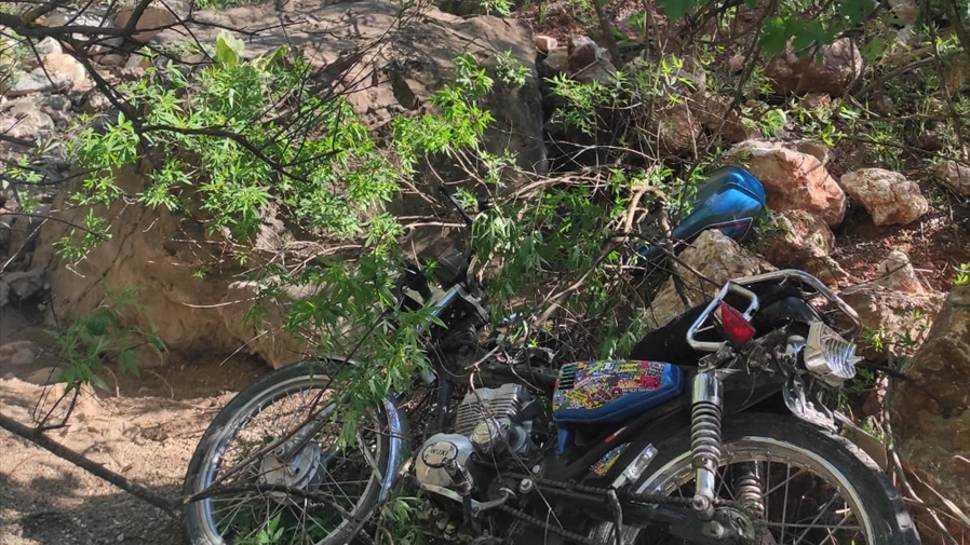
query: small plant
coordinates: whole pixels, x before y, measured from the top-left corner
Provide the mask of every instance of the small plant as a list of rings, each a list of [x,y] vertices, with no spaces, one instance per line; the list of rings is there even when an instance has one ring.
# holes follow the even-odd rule
[[[530,72],[529,68],[524,65],[514,57],[511,50],[506,50],[498,55],[496,59],[496,71],[500,80],[507,85],[511,87],[520,87],[524,85]]]
[[[480,0],[482,8],[486,14],[497,14],[506,17],[510,16],[512,14],[513,6],[511,0]]]
[[[962,286],[970,284],[970,262],[960,264],[956,268],[956,272],[952,283],[956,286]]]
[[[137,312],[137,289],[128,288],[119,293],[108,295],[105,302],[86,315],[79,318],[63,331],[56,334],[56,340],[66,367],[59,378],[73,388],[83,385],[88,385],[103,389],[108,388],[101,375],[106,362],[114,361],[124,373],[138,374],[142,364],[136,357],[146,349],[153,350],[160,355],[165,351],[165,345],[152,329],[135,328],[125,325],[129,321],[122,318],[126,313]]]

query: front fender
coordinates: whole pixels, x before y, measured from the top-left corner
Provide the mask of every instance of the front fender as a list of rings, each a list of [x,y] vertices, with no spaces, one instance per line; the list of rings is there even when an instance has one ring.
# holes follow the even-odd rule
[[[406,420],[400,412],[395,402],[390,399],[384,399],[384,408],[388,429],[388,466],[386,474],[382,476],[379,501],[383,502],[387,500],[397,481],[408,455],[409,444],[407,438]]]

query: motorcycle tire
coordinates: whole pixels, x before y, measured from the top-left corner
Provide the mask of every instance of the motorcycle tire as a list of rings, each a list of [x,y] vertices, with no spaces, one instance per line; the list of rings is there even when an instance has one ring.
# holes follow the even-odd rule
[[[299,388],[328,385],[338,361],[306,361],[278,369],[266,375],[233,398],[217,415],[201,439],[188,466],[182,493],[188,497],[205,489],[212,482],[211,469],[219,460],[232,436],[271,403],[287,393]],[[382,407],[374,410],[372,416],[376,427],[380,427],[373,440],[378,455],[372,457],[380,471],[372,472],[352,510],[340,513],[341,521],[338,527],[324,537],[316,536],[312,542],[321,545],[341,545],[352,542],[367,520],[378,510],[381,487],[380,476],[388,473],[389,443],[386,410]],[[207,508],[208,498],[187,504],[184,509],[184,526],[188,542],[192,545],[225,545],[236,542],[235,538],[224,539],[211,513],[211,505]],[[333,481],[339,489],[341,482]],[[328,460],[334,457],[327,453]],[[333,478],[327,469],[327,475]]]
[[[796,460],[819,470],[819,476],[832,482],[830,487],[847,496],[861,511],[859,529],[865,532],[867,545],[919,545],[920,538],[899,494],[876,464],[862,451],[843,437],[787,415],[749,413],[731,417],[722,425],[722,451],[742,462],[745,455],[755,460],[774,460],[778,462],[784,460]],[[633,489],[646,493],[681,494],[689,496],[693,494],[693,477],[685,484],[682,480],[685,475],[692,475],[689,429],[654,443],[657,453]],[[672,537],[667,541],[657,536],[660,529],[623,526],[621,533],[623,545],[638,543],[685,543],[682,539]],[[612,523],[599,523],[594,526],[590,536],[604,545],[616,544]],[[813,540],[805,541],[801,528],[794,528],[793,541],[803,545],[813,545]],[[775,529],[772,540],[779,545],[788,543],[786,535]],[[791,505],[786,487],[782,506]],[[772,466],[767,465],[769,475]]]

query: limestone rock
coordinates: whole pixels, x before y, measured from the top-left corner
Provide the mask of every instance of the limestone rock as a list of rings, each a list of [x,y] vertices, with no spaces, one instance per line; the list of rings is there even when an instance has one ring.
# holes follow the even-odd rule
[[[607,50],[586,36],[573,37],[569,44],[569,50],[568,62],[571,75],[575,80],[585,83],[594,82],[606,83],[612,80],[617,70],[611,61]]]
[[[907,25],[911,25],[915,23],[919,14],[919,7],[914,0],[889,0],[889,3],[892,13]]]
[[[904,464],[926,478],[942,495],[955,502],[965,513],[970,511],[970,465],[967,461],[967,455],[970,451],[970,390],[966,386],[970,380],[970,286],[954,286],[934,321],[926,341],[903,370],[916,380],[898,382],[890,403],[896,444]]]
[[[815,156],[786,148],[778,144],[756,140],[748,140],[736,145],[727,152],[726,159],[746,167],[765,185],[769,206],[775,211],[804,210],[823,219],[830,227],[842,223],[846,208],[846,197],[842,189],[820,161]]]
[[[558,46],[549,50],[546,58],[542,61],[545,66],[554,73],[558,74],[568,72],[569,68],[569,57],[568,48],[563,46]]]
[[[302,21],[287,25],[287,46],[303,53],[320,75],[350,102],[356,112],[371,129],[383,132],[394,115],[406,112],[418,114],[429,108],[432,95],[452,80],[454,73],[454,59],[461,54],[471,55],[484,66],[494,63],[497,52],[511,51],[512,57],[529,69],[525,85],[515,88],[500,86],[482,102],[495,117],[482,141],[490,153],[515,152],[519,166],[545,171],[546,151],[543,137],[542,100],[535,66],[536,52],[531,31],[520,21],[487,15],[460,17],[423,4],[420,13],[401,26],[400,4],[389,0],[363,0],[352,2],[321,2],[317,0],[291,0],[287,5],[288,12],[309,14]],[[214,43],[222,24],[234,28],[270,28],[279,26],[279,16],[271,2],[228,9],[201,11],[194,14],[194,18],[211,22],[214,26],[188,25],[194,35],[201,43]],[[266,32],[251,36],[238,36],[246,41],[245,56],[252,57],[272,53],[281,45],[278,33]],[[154,40],[166,43],[183,42],[185,33],[170,29],[160,33]],[[372,47],[380,39],[381,48]]]
[[[929,211],[929,203],[923,196],[918,185],[899,173],[879,168],[868,168],[849,172],[842,176],[840,181],[842,186],[853,201],[861,204],[869,213],[876,225],[901,224],[911,223]]]
[[[773,266],[757,256],[749,252],[718,230],[714,229],[702,232],[695,241],[679,255],[679,260],[718,284],[716,287],[700,279],[686,267],[678,263],[674,264],[674,270],[683,280],[683,294],[687,299],[686,303],[679,295],[672,279],[667,280],[653,299],[647,311],[647,317],[657,327],[661,327],[691,307],[711,297],[722,284],[730,279],[775,270]]]
[[[877,265],[877,275],[883,285],[898,292],[920,295],[924,294],[926,290],[916,274],[907,254],[899,250],[893,250],[884,260]]]
[[[819,59],[807,54],[800,57],[790,48],[770,62],[766,69],[766,74],[772,81],[777,91],[781,93],[827,93],[837,97],[843,95],[848,89],[862,74],[864,66],[862,54],[851,38],[842,38],[820,48]]]
[[[534,44],[538,53],[547,54],[552,50],[558,48],[558,42],[556,38],[544,35],[536,35],[534,38]]]
[[[936,176],[940,180],[949,188],[959,195],[965,197],[970,197],[970,166],[951,160],[943,162],[936,166],[935,171]]]
[[[828,164],[830,151],[826,145],[815,140],[807,139],[801,139],[794,142],[794,147],[797,151],[811,155],[817,159],[824,165]]]
[[[0,107],[0,132],[11,137],[33,141],[51,131],[54,127],[54,121],[49,113],[44,111],[39,95],[20,97],[7,103]]]
[[[9,342],[0,346],[0,373],[5,373],[12,368],[27,366],[34,362],[38,349],[35,343],[26,340]]]
[[[178,23],[178,18],[170,11],[164,7],[149,5],[142,13],[136,22],[134,28],[139,31],[132,35],[132,39],[146,44],[162,31]],[[129,23],[135,11],[130,7],[126,7],[118,11],[114,18],[115,27],[120,28],[125,28]]]
[[[91,88],[93,84],[89,78],[83,65],[70,55],[62,52],[52,52],[42,57],[43,67],[38,67],[18,79],[7,93],[11,98],[40,92],[61,91],[69,90],[84,91]]]
[[[876,281],[851,287],[842,291],[840,295],[859,315],[863,329],[878,338],[878,343],[869,342],[860,344],[860,354],[873,361],[885,361],[888,353],[903,355],[911,351],[913,342],[921,342],[927,334],[927,324],[924,317],[938,310],[942,296],[929,290],[922,294],[906,293],[893,289],[891,280],[877,279]]]
[[[755,249],[773,265],[785,268],[799,268],[805,270],[828,284],[836,284],[847,279],[848,275],[830,255],[834,247],[834,235],[826,223],[819,218],[803,210],[790,210],[773,215],[769,228],[763,230]]]
[[[267,302],[259,306],[265,318],[258,324],[246,319],[246,314],[251,311],[258,286],[251,282],[234,282],[229,285],[224,298],[223,305],[217,308],[227,331],[236,338],[244,341],[247,352],[258,355],[265,361],[275,368],[303,359],[311,352],[311,348],[304,342],[284,331],[280,326],[285,319],[286,309],[276,302]]]
[[[520,165],[544,169],[545,151],[543,140],[541,100],[535,68],[536,53],[529,30],[519,23],[486,15],[462,19],[430,7],[413,23],[398,29],[399,5],[383,0],[320,4],[309,0],[293,0],[292,9],[311,9],[320,26],[295,24],[287,28],[291,46],[303,50],[324,78],[331,77],[365,123],[377,133],[385,131],[393,114],[413,112],[416,116],[434,107],[429,98],[454,76],[454,57],[469,53],[485,66],[494,61],[496,51],[508,50],[531,71],[525,85],[514,90],[503,86],[484,101],[497,119],[483,141],[491,153],[517,152]],[[135,287],[140,310],[126,319],[129,326],[155,329],[171,352],[186,354],[215,353],[223,356],[243,346],[277,367],[304,357],[304,347],[279,332],[283,308],[270,309],[267,325],[254,326],[243,318],[253,305],[254,286],[240,283],[231,271],[211,270],[213,256],[201,249],[212,245],[185,243],[193,240],[208,241],[203,227],[163,210],[119,202],[98,214],[112,218],[111,236],[83,261],[70,267],[55,260],[50,245],[66,233],[68,227],[52,222],[45,223],[33,262],[41,266],[50,263],[51,294],[55,311],[68,319],[89,312],[105,295],[105,291]],[[199,18],[236,27],[258,28],[278,25],[278,17],[270,3],[197,14]],[[286,225],[272,216],[265,206],[262,227],[255,243],[260,248],[276,248],[287,243]],[[140,194],[149,182],[141,173],[125,167],[117,172],[116,184],[128,194]],[[261,55],[278,47],[279,39],[260,35],[247,40],[247,55]],[[55,204],[65,220],[83,223],[87,208],[63,206],[66,193]],[[99,94],[91,92],[82,107],[97,112],[109,107]],[[219,30],[211,28],[192,28],[201,42],[211,44]],[[386,38],[382,48],[368,47],[378,36]],[[163,31],[155,40],[168,40],[170,31]]]
[[[26,271],[6,272],[0,280],[0,284],[5,288],[2,291],[6,293],[6,297],[13,302],[24,302],[30,299],[45,288],[44,270],[39,268]],[[0,306],[9,302],[3,298],[0,298]]]

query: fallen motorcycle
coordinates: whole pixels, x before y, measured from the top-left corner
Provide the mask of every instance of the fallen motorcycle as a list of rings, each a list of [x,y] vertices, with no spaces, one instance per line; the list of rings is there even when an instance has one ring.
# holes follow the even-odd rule
[[[821,545],[911,545],[920,540],[896,490],[870,459],[840,435],[840,427],[853,425],[821,401],[855,376],[857,358],[852,338],[859,328],[856,313],[815,277],[799,270],[782,270],[728,281],[714,297],[642,338],[628,360],[575,362],[559,366],[536,350],[496,351],[476,363],[474,378],[439,365],[414,381],[437,395],[422,411],[422,427],[408,431],[400,406],[409,395],[387,399],[359,424],[353,441],[338,441],[343,429],[336,406],[341,393],[331,379],[343,360],[305,362],[274,371],[238,395],[217,416],[201,440],[186,474],[185,493],[200,495],[186,507],[186,530],[193,545],[236,543],[309,543],[331,545],[374,539],[362,530],[389,498],[401,474],[411,475],[444,515],[458,521],[473,543],[694,544]],[[431,305],[442,324],[431,332],[437,363],[445,360],[457,334],[467,341],[490,321],[480,290],[461,261],[435,270],[442,285],[430,288],[422,271],[406,271],[401,304]],[[733,168],[720,171],[701,189],[698,209],[673,233],[683,243],[709,227],[742,237],[765,202],[763,188],[748,172]]]

